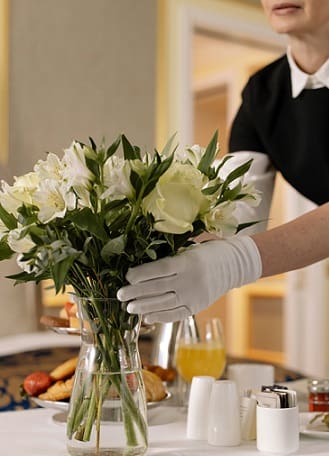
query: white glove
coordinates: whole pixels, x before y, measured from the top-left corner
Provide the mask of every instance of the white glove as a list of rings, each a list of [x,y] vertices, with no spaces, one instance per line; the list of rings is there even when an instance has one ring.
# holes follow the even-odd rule
[[[123,287],[119,290],[117,296],[120,301],[129,302],[127,309],[129,313],[143,314],[145,322],[149,323],[181,320],[206,308],[222,295],[231,289],[255,281],[261,276],[262,268],[260,255],[257,247],[252,238],[244,235],[226,240],[215,240],[192,246],[173,257],[168,257],[129,269],[126,277],[131,285]]]

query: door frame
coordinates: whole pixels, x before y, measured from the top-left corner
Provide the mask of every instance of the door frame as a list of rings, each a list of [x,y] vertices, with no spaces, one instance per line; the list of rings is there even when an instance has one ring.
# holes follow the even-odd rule
[[[158,28],[157,97],[157,132],[156,136],[158,145],[163,144],[174,132],[178,132],[178,137],[181,144],[190,144],[193,137],[193,110],[192,55],[193,33],[198,29],[216,33],[236,39],[242,39],[274,49],[285,49],[285,40],[270,29],[260,7],[237,4],[232,4],[232,0],[158,0]]]

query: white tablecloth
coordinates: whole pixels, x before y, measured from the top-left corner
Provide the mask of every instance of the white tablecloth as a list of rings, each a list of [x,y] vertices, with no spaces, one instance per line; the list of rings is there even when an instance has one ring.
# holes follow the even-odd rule
[[[33,409],[24,411],[4,412],[0,413],[0,456],[67,456],[65,440],[65,423],[55,422],[53,417],[61,418],[62,412],[50,409]],[[159,407],[149,411],[149,420],[150,424],[149,435],[149,448],[146,456],[163,456],[167,455],[178,456],[201,456],[220,455],[249,456],[262,454],[257,451],[255,442],[248,442],[236,447],[213,447],[202,441],[192,441],[185,438],[185,418],[181,411],[173,407]],[[305,456],[310,455],[329,455],[329,440],[301,436],[300,449],[296,454]]]

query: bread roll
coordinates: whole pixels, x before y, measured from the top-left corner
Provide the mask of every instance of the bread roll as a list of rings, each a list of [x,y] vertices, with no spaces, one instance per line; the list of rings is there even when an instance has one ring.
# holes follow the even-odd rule
[[[143,369],[142,374],[145,388],[146,398],[147,402],[155,402],[160,401],[166,397],[166,391],[163,383],[161,379],[154,373]]]
[[[46,326],[47,327],[69,327],[69,325],[70,323],[68,318],[64,318],[47,315],[42,315],[40,318],[40,323]]]
[[[74,373],[77,365],[78,357],[74,357],[57,366],[55,369],[50,372],[50,375],[55,381],[59,380],[63,380],[67,378],[72,376]]]
[[[53,385],[48,388],[47,391],[39,395],[38,397],[43,400],[58,401],[59,401],[70,398],[72,391],[74,379],[73,375],[72,377],[64,381],[60,380],[56,381]]]

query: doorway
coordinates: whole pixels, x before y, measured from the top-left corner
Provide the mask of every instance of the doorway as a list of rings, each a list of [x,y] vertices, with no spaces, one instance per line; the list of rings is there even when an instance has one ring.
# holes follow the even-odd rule
[[[282,50],[254,41],[250,41],[203,29],[195,28],[193,32],[192,47],[192,61],[193,75],[192,79],[193,95],[193,142],[205,146],[217,128],[219,132],[220,157],[228,153],[228,139],[231,123],[240,103],[242,90],[250,75],[282,54]],[[256,283],[252,288],[244,287],[236,293],[232,292],[218,300],[214,305],[201,313],[197,318],[205,318],[210,315],[220,316],[227,339],[228,352],[237,356],[282,363],[284,349],[282,341],[283,323],[284,275],[279,278],[274,288],[272,279],[263,280],[259,287]],[[283,222],[282,205],[282,190],[280,182],[276,187],[271,213],[272,226]],[[276,322],[276,330],[270,333],[264,330],[271,320]],[[267,285],[267,294],[262,293],[263,287]],[[280,279],[280,292],[276,286]]]

